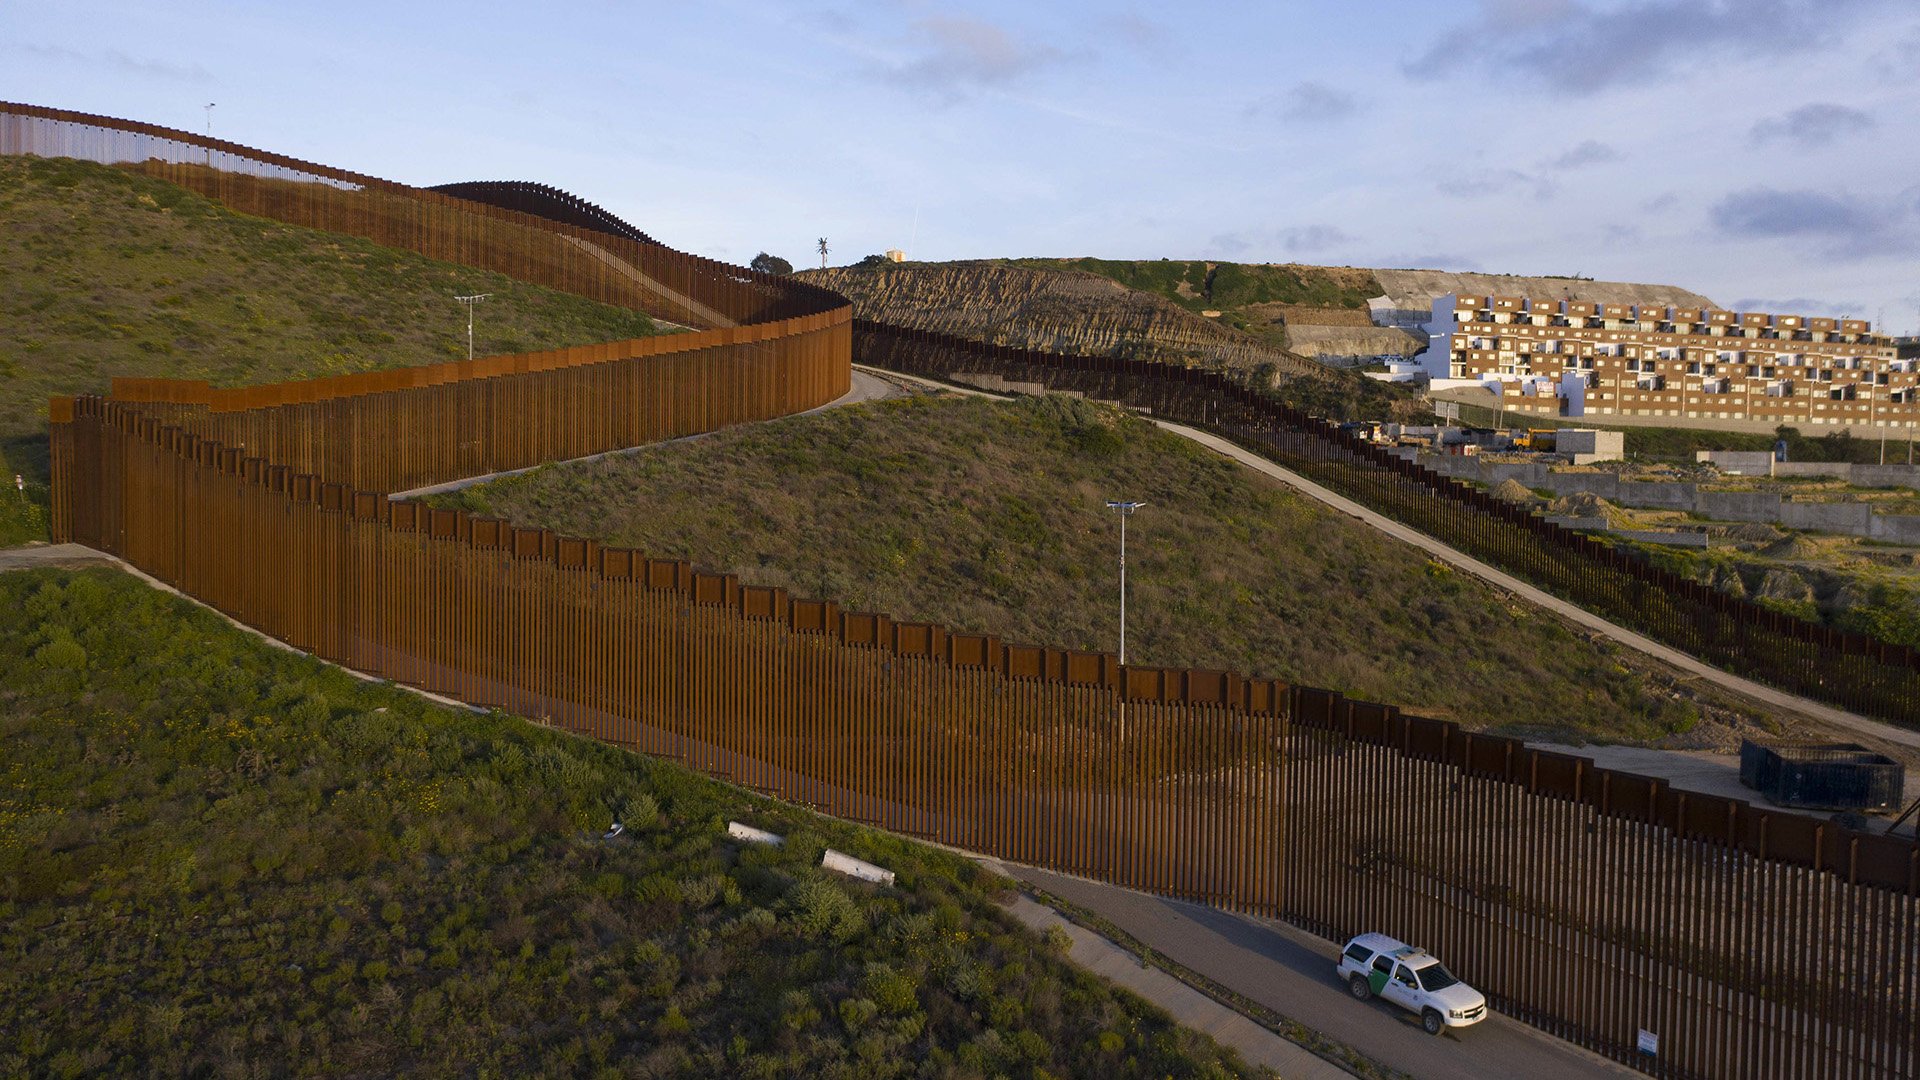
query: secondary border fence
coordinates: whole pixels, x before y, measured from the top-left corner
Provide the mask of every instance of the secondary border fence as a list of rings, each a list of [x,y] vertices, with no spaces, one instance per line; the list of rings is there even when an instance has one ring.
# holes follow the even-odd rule
[[[898,331],[850,330],[843,312],[758,293],[741,301],[745,325],[694,335],[403,372],[227,391],[150,379],[52,405],[56,536],[104,549],[286,643],[353,668],[651,753],[835,815],[989,854],[1294,922],[1334,938],[1382,928],[1435,949],[1503,1011],[1659,1076],[1900,1077],[1920,1068],[1920,846],[1706,795],[1323,691],[1213,671],[1121,666],[1113,656],[1025,646],[841,608],[581,539],[387,498],[394,486],[794,411],[843,390],[851,349],[923,354],[930,369],[990,355]],[[1148,381],[1088,362],[1077,370],[1168,414],[1180,407],[1265,438],[1314,437],[1246,423],[1250,407],[1197,372]],[[502,247],[472,220],[537,231],[539,220],[469,215],[452,206],[437,218],[496,256]],[[1640,1031],[1659,1035],[1656,1057],[1635,1050]],[[696,298],[718,309],[725,287]]]
[[[855,320],[855,356],[880,367],[945,378],[958,374],[989,374],[1019,382],[1081,392],[1147,409],[1158,417],[1212,426],[1322,485],[1607,617],[1743,676],[1827,703],[1911,727],[1920,715],[1920,650],[1798,619],[1693,581],[1396,455],[1262,394],[1221,372],[1119,358],[1063,355],[989,344],[938,333]]]

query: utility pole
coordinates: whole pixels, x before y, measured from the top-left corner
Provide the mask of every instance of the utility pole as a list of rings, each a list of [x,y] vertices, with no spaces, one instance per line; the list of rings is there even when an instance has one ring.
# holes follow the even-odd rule
[[[473,294],[469,295],[456,295],[453,299],[466,305],[469,311],[469,318],[467,332],[467,359],[471,362],[474,358],[474,310],[478,302],[486,299],[492,294]]]
[[[818,252],[821,258],[821,267],[823,270],[827,268],[827,260],[829,252],[828,241],[825,237],[818,238]]]
[[[1127,520],[1138,509],[1145,506],[1146,502],[1122,501],[1106,501],[1107,508],[1117,511],[1120,515],[1119,598],[1120,607],[1119,662],[1124,666],[1126,662],[1126,529]]]

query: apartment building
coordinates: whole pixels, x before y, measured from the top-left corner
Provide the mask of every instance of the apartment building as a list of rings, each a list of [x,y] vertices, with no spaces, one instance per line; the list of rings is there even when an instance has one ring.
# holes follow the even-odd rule
[[[1920,417],[1920,360],[1890,339],[1873,335],[1866,321],[1683,308],[1489,296],[1453,298],[1452,324],[1435,337],[1430,365],[1437,388],[1477,384],[1500,393],[1503,408],[1546,415],[1744,421],[1797,426],[1906,427]],[[1443,358],[1448,368],[1444,378],[1437,369]]]

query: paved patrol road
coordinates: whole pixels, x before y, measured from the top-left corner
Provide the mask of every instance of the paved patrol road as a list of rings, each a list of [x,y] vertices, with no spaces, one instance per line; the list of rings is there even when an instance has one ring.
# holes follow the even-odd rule
[[[1644,1076],[1498,1014],[1466,1030],[1429,1037],[1412,1014],[1381,1001],[1357,1002],[1334,976],[1337,946],[1277,923],[1008,863],[1004,869],[1017,878],[1100,915],[1148,947],[1225,986],[1366,1055],[1382,1065],[1423,1080],[1575,1080]]]

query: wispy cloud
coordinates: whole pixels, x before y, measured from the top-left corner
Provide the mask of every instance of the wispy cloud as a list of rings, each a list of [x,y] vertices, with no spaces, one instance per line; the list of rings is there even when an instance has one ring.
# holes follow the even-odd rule
[[[1542,162],[1540,168],[1565,171],[1621,160],[1622,154],[1611,145],[1595,140],[1586,140],[1564,152]]]
[[[1758,186],[1726,195],[1710,209],[1710,222],[1724,236],[1737,239],[1783,239],[1808,244],[1830,259],[1841,260],[1863,258],[1906,248],[1914,243],[1916,219],[1920,217],[1920,203],[1911,192],[1889,199],[1872,199],[1807,189],[1783,190]]]
[[[1270,230],[1251,230],[1217,234],[1209,239],[1209,250],[1224,255],[1237,257],[1251,252],[1281,249],[1292,255],[1313,254],[1347,246],[1356,242],[1356,238],[1338,227],[1328,224],[1311,224]]]
[[[1782,116],[1763,119],[1751,128],[1751,139],[1759,143],[1782,141],[1809,148],[1824,146],[1840,138],[1869,130],[1875,125],[1872,116],[1860,110],[1835,103],[1812,103],[1794,110]]]
[[[179,64],[153,58],[133,56],[118,50],[83,52],[57,46],[23,44],[15,46],[19,51],[47,60],[97,68],[105,68],[125,74],[154,79],[194,83],[208,83],[214,80],[212,74],[198,63]]]
[[[1237,258],[1253,249],[1253,243],[1244,235],[1236,233],[1223,233],[1211,237],[1208,242],[1209,251],[1225,256]]]
[[[1558,186],[1552,179],[1513,169],[1486,169],[1443,180],[1436,184],[1436,190],[1449,197],[1463,199],[1483,198],[1496,195],[1522,194],[1539,201],[1551,199],[1558,191]]]
[[[1279,235],[1282,244],[1289,252],[1302,253],[1319,252],[1352,244],[1355,237],[1332,225],[1316,224],[1282,230]]]
[[[1471,68],[1520,77],[1560,94],[1587,95],[1618,86],[1654,83],[1697,69],[1702,60],[1746,60],[1783,55],[1799,56],[1835,41],[1838,32],[1868,10],[1902,7],[1900,0],[1637,0],[1603,5],[1587,0],[1482,0],[1479,16],[1442,34],[1425,50],[1402,66],[1414,78],[1441,78]]]
[[[1249,117],[1275,117],[1289,123],[1331,122],[1350,118],[1360,111],[1361,103],[1353,94],[1317,81],[1303,81],[1280,93],[1270,95],[1250,104],[1245,111]]]
[[[1169,56],[1183,51],[1174,28],[1130,9],[1101,19],[1096,27],[1105,37],[1144,54],[1160,56]]]
[[[1780,314],[1801,314],[1816,317],[1854,317],[1865,311],[1865,305],[1857,300],[1844,300],[1836,301],[1799,296],[1790,298],[1745,297],[1734,301],[1730,310],[1743,311],[1759,311]]]
[[[1013,83],[1033,73],[1069,59],[1066,52],[1044,43],[1022,41],[999,25],[976,19],[948,16],[929,16],[914,23],[911,32],[913,57],[882,67],[881,78],[898,85],[950,94]]]

